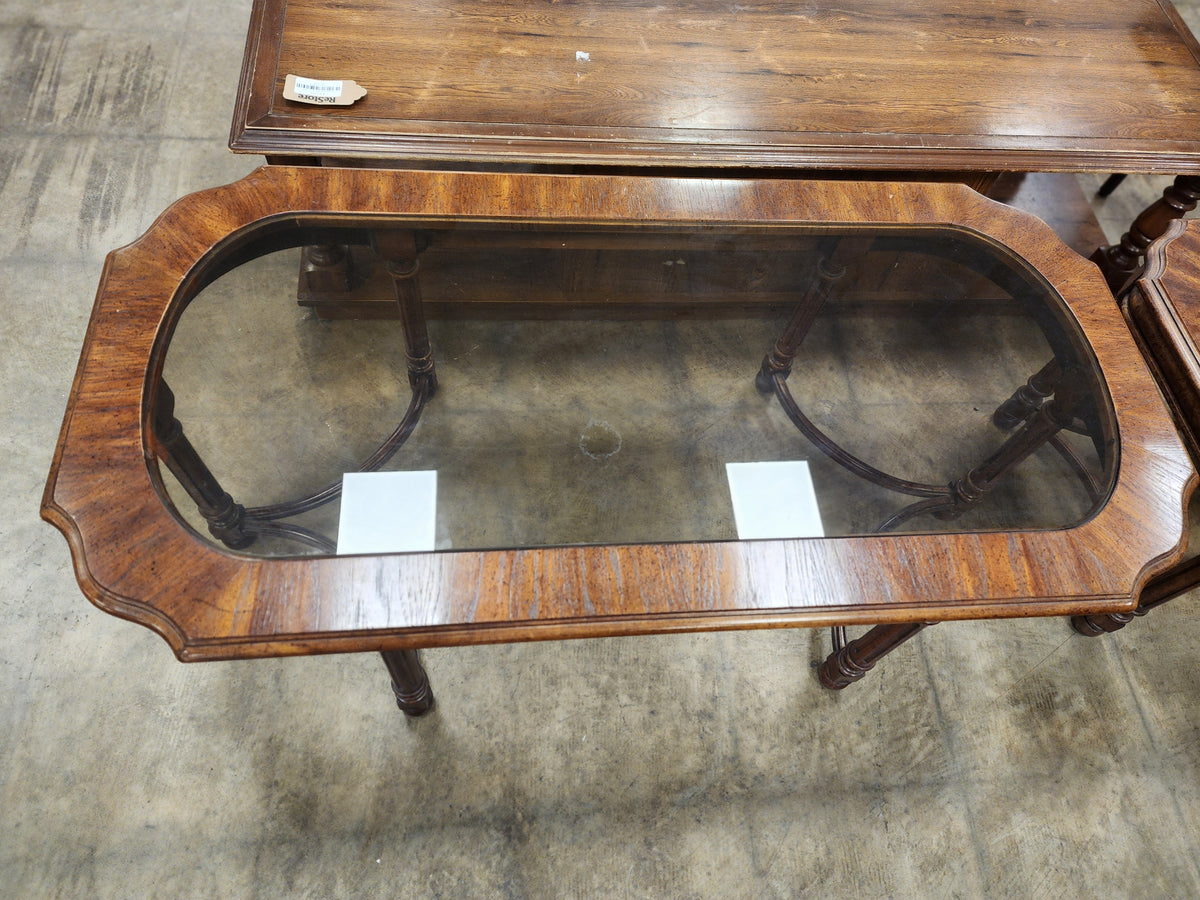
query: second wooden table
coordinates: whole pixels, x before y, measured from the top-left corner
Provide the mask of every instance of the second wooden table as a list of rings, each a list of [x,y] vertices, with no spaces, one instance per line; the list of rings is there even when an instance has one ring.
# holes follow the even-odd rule
[[[1200,172],[1200,48],[1171,5],[1159,0],[1067,0],[1019,5],[993,0],[934,0],[918,5],[856,0],[830,7],[818,3],[696,0],[681,5],[619,0],[604,3],[410,0],[258,0],[255,5],[231,140],[233,150],[275,156],[316,156],[398,162],[699,167],[763,166],[810,170]],[[317,79],[353,79],[369,92],[346,108],[301,104],[282,97],[286,74]]]

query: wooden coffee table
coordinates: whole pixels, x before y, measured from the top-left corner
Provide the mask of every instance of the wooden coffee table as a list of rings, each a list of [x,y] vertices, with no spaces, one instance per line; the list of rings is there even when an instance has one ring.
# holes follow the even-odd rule
[[[432,696],[415,650],[433,646],[742,628],[885,623],[888,638],[842,646],[821,671],[828,686],[846,684],[923,623],[952,619],[1130,613],[1146,580],[1178,562],[1185,542],[1184,505],[1197,478],[1154,383],[1099,273],[1040,222],[956,185],[580,174],[576,175],[268,167],[233,185],[182,198],[141,239],[108,258],[43,504],[43,515],[67,535],[82,589],[100,608],[156,630],[183,660],[382,650],[404,710],[426,711]],[[438,270],[440,247],[458,264],[492,265],[496,292],[543,278],[571,297],[591,296],[574,314],[601,320],[736,321],[735,337],[775,314],[744,356],[728,341],[699,340],[708,350],[685,378],[670,356],[683,331],[638,357],[626,339],[571,341],[565,370],[598,369],[629,416],[651,407],[692,424],[679,449],[612,437],[627,428],[593,420],[567,449],[585,473],[542,492],[516,476],[501,525],[523,508],[539,528],[568,504],[569,482],[597,483],[603,499],[631,480],[609,461],[618,451],[638,463],[630,501],[666,513],[656,532],[503,532],[470,502],[445,505],[459,519],[449,550],[334,556],[315,530],[287,525],[293,515],[338,495],[317,470],[303,498],[231,496],[224,464],[198,454],[163,376],[174,338],[210,283],[266,251],[323,241],[369,246],[392,282],[403,317],[409,408],[383,450],[362,466],[436,467],[450,486],[478,451],[488,473],[539,451],[540,428],[574,404],[568,376],[549,377],[550,355],[520,365],[517,338],[486,338],[499,366],[494,377],[438,350],[465,326],[430,331],[423,294],[454,289],[453,268]],[[810,467],[826,536],[751,539],[699,506],[693,531],[676,501],[717,497],[693,485],[727,461],[800,460]],[[930,375],[926,395],[862,393],[854,377],[912,363],[938,345],[953,358],[973,351],[984,368],[1007,359],[988,342],[1020,325],[1030,364],[971,389]],[[908,348],[851,361],[870,334],[887,342],[910,333]],[[230,460],[245,457],[255,417],[224,432]],[[623,304],[582,289],[588,270],[629,292]],[[717,364],[717,400],[700,402],[688,393]],[[741,458],[704,453],[730,427]],[[1030,498],[1062,497],[1074,505],[1045,519]],[[464,441],[452,428],[468,418],[492,427],[467,429],[494,440]],[[564,395],[562,406],[543,406],[547,393]]]

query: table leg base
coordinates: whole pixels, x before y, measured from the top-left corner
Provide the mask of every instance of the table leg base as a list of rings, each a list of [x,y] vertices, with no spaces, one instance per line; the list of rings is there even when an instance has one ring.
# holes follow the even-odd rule
[[[415,718],[424,715],[433,709],[435,700],[427,674],[420,662],[417,650],[398,650],[396,651],[382,651],[381,655],[392,678],[392,687],[398,708],[407,716]]]
[[[1071,617],[1072,628],[1079,634],[1090,638],[1116,632],[1137,618],[1145,615],[1153,609],[1195,589],[1200,583],[1200,556],[1188,558],[1173,568],[1153,578],[1144,588],[1137,608],[1133,612],[1123,613],[1083,615]]]
[[[1115,632],[1121,629],[1135,618],[1135,614],[1131,613],[1124,614],[1109,614],[1073,616],[1070,620],[1072,628],[1076,633],[1088,637],[1093,637]]]
[[[863,678],[883,656],[925,628],[928,623],[901,623],[903,624],[875,626],[863,636],[837,649],[827,657],[818,670],[818,678],[823,687],[833,690],[840,690]]]

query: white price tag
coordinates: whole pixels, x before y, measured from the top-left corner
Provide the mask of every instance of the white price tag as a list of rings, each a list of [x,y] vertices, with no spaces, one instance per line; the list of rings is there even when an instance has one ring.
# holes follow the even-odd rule
[[[352,80],[341,79],[337,80],[315,79],[288,74],[285,79],[283,95],[285,99],[295,102],[319,105],[349,106],[366,95],[367,91]]]

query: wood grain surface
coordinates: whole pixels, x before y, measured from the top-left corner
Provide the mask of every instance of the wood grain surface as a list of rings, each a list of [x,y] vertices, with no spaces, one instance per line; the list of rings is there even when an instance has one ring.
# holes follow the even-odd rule
[[[1150,361],[1176,410],[1178,425],[1195,457],[1200,455],[1200,354],[1197,350],[1197,340],[1200,335],[1200,222],[1177,220],[1162,239],[1149,247],[1145,274],[1127,300],[1127,313]]]
[[[162,633],[181,659],[227,658],[687,630],[1129,611],[1144,580],[1178,560],[1184,543],[1184,505],[1196,477],[1159,394],[1096,268],[1067,249],[1043,223],[952,185],[526,175],[267,167],[232,185],[187,196],[168,209],[145,235],[107,260],[43,503],[43,515],[67,535],[82,590],[100,607]],[[1037,270],[1064,297],[1096,355],[1113,402],[1121,444],[1118,482],[1109,501],[1085,523],[1065,531],[887,536],[808,540],[581,547],[332,558],[254,559],[216,548],[191,532],[165,507],[148,434],[148,402],[173,325],[209,267],[221,264],[214,250],[287,218],[373,227],[417,221],[679,225],[862,224],[905,223],[973,230]]]
[[[919,4],[856,0],[839,3],[695,0],[667,5],[636,0],[549,0],[448,2],[424,0],[256,0],[231,138],[232,149],[268,155],[496,163],[605,164],[648,166],[783,166],[810,169],[898,170],[1200,172],[1200,49],[1167,0],[1060,0],[1019,6],[999,0],[932,0]],[[321,107],[283,99],[286,74],[322,79],[353,79],[369,91],[351,107]]]

